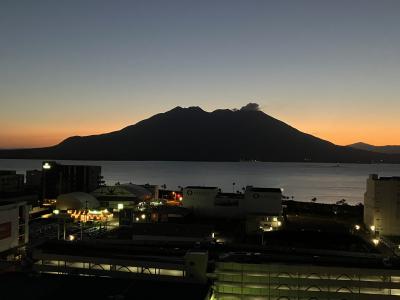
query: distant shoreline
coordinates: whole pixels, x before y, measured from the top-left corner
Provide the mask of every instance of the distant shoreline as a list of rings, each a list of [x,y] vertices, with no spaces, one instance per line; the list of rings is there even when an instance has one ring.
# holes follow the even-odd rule
[[[293,163],[306,164],[332,164],[331,168],[332,167],[340,167],[340,165],[350,164],[363,165],[399,165],[400,163],[392,162],[369,162],[371,163],[363,162],[342,162],[316,161],[262,161],[256,160],[258,161],[228,160],[224,161],[210,160],[128,160],[120,159],[122,160],[94,159],[68,159],[46,158],[47,159],[39,158],[0,158],[0,161],[5,160],[19,160],[17,161],[26,160],[51,161],[77,161],[100,162],[176,162],[183,163],[181,162],[198,163],[247,163],[251,164],[266,163],[287,163],[289,164]]]

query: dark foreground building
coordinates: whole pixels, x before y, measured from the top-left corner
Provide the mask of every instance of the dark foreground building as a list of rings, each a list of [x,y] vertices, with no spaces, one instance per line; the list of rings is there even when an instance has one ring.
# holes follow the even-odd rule
[[[98,186],[101,179],[101,166],[81,165],[64,165],[51,161],[45,161],[42,166],[43,174],[43,191],[42,191],[44,199],[55,199],[59,195],[74,192],[84,192],[88,193],[94,191]]]

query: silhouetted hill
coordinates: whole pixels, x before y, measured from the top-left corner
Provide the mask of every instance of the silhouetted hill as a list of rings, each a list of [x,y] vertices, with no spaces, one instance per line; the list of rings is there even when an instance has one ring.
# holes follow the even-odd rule
[[[338,146],[300,131],[260,111],[246,110],[233,111],[229,110],[218,110],[208,113],[197,107],[183,108],[177,107],[167,112],[155,115],[136,124],[111,133],[82,137],[70,137],[56,146],[44,148],[0,151],[0,158],[72,159],[77,160],[154,160],[197,161],[236,161],[243,160],[274,161],[288,161],[341,162],[370,162],[375,161],[400,162],[400,155],[389,155],[359,150],[343,146]]]
[[[382,153],[393,154],[400,154],[400,146],[394,145],[380,146],[376,146],[360,142],[358,143],[357,143],[349,145],[348,146],[353,148],[358,149],[376,152]]]

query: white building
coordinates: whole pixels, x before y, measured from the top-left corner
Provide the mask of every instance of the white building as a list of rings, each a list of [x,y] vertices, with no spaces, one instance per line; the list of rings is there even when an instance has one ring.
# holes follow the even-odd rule
[[[400,177],[379,177],[375,174],[371,174],[367,180],[367,188],[364,197],[364,222],[367,227],[381,235],[396,236],[400,236]]]
[[[0,203],[0,253],[22,246],[28,243],[29,235],[29,211],[28,207],[25,202],[18,202],[4,201]]]
[[[91,193],[100,203],[101,207],[106,208],[112,210],[116,210],[120,206],[127,208],[134,208],[139,202],[143,202],[148,201],[154,198],[158,198],[158,186],[150,185],[138,185],[130,183],[128,184],[122,184],[111,186],[103,186],[98,188]]]
[[[90,194],[81,192],[74,192],[72,193],[64,194],[57,196],[56,208],[61,211],[73,210],[96,209],[100,207],[99,201],[95,197]]]
[[[246,228],[247,232],[253,232],[261,227],[266,231],[271,230],[281,225],[282,207],[282,190],[278,188],[259,188],[247,186],[244,193],[223,193],[216,187],[189,186],[183,189],[183,198],[182,203],[184,207],[192,210],[195,215],[205,217],[228,218],[246,218]]]

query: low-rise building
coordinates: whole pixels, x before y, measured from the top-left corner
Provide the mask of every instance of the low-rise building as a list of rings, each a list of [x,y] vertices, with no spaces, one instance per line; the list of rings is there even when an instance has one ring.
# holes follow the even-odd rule
[[[364,224],[370,229],[381,235],[396,236],[400,236],[400,177],[380,177],[375,174],[371,174],[367,180],[367,185],[364,197]]]
[[[204,285],[207,281],[208,251],[180,249],[175,247],[168,247],[167,245],[150,247],[146,245],[138,245],[133,241],[104,241],[98,240],[94,241],[76,242],[48,241],[34,249],[33,254],[33,258],[35,262],[32,269],[40,273],[77,274],[85,276],[102,276],[116,278],[123,278],[172,282],[178,282],[182,284],[193,283]]]
[[[102,208],[106,208],[111,211],[116,210],[120,210],[126,208],[134,208],[138,203],[151,200],[154,197],[153,192],[155,190],[150,190],[142,185],[138,185],[130,183],[128,184],[120,184],[112,186],[103,186],[96,189],[91,194],[98,199]]]
[[[239,218],[246,219],[246,231],[249,233],[262,229],[265,231],[273,230],[281,225],[282,209],[282,190],[278,188],[260,188],[249,186],[245,188],[244,193],[223,193],[216,187],[189,186],[183,189],[183,198],[182,203],[185,208],[191,209],[194,215],[202,217],[230,218],[232,219]]]
[[[26,202],[20,202],[2,201],[0,204],[0,253],[20,247],[28,243],[29,235],[29,209]]]
[[[397,299],[400,295],[400,273],[398,269],[387,268],[383,265],[376,266],[370,262],[375,260],[363,257],[355,258],[349,258],[339,257],[334,260],[319,262],[323,260],[318,256],[312,261],[299,261],[282,262],[268,256],[264,260],[256,258],[252,263],[254,255],[249,254],[242,255],[239,259],[229,257],[223,261],[217,261],[213,276],[214,282],[210,300],[223,299],[256,299],[279,300],[295,299],[358,300],[362,299],[371,300]]]

